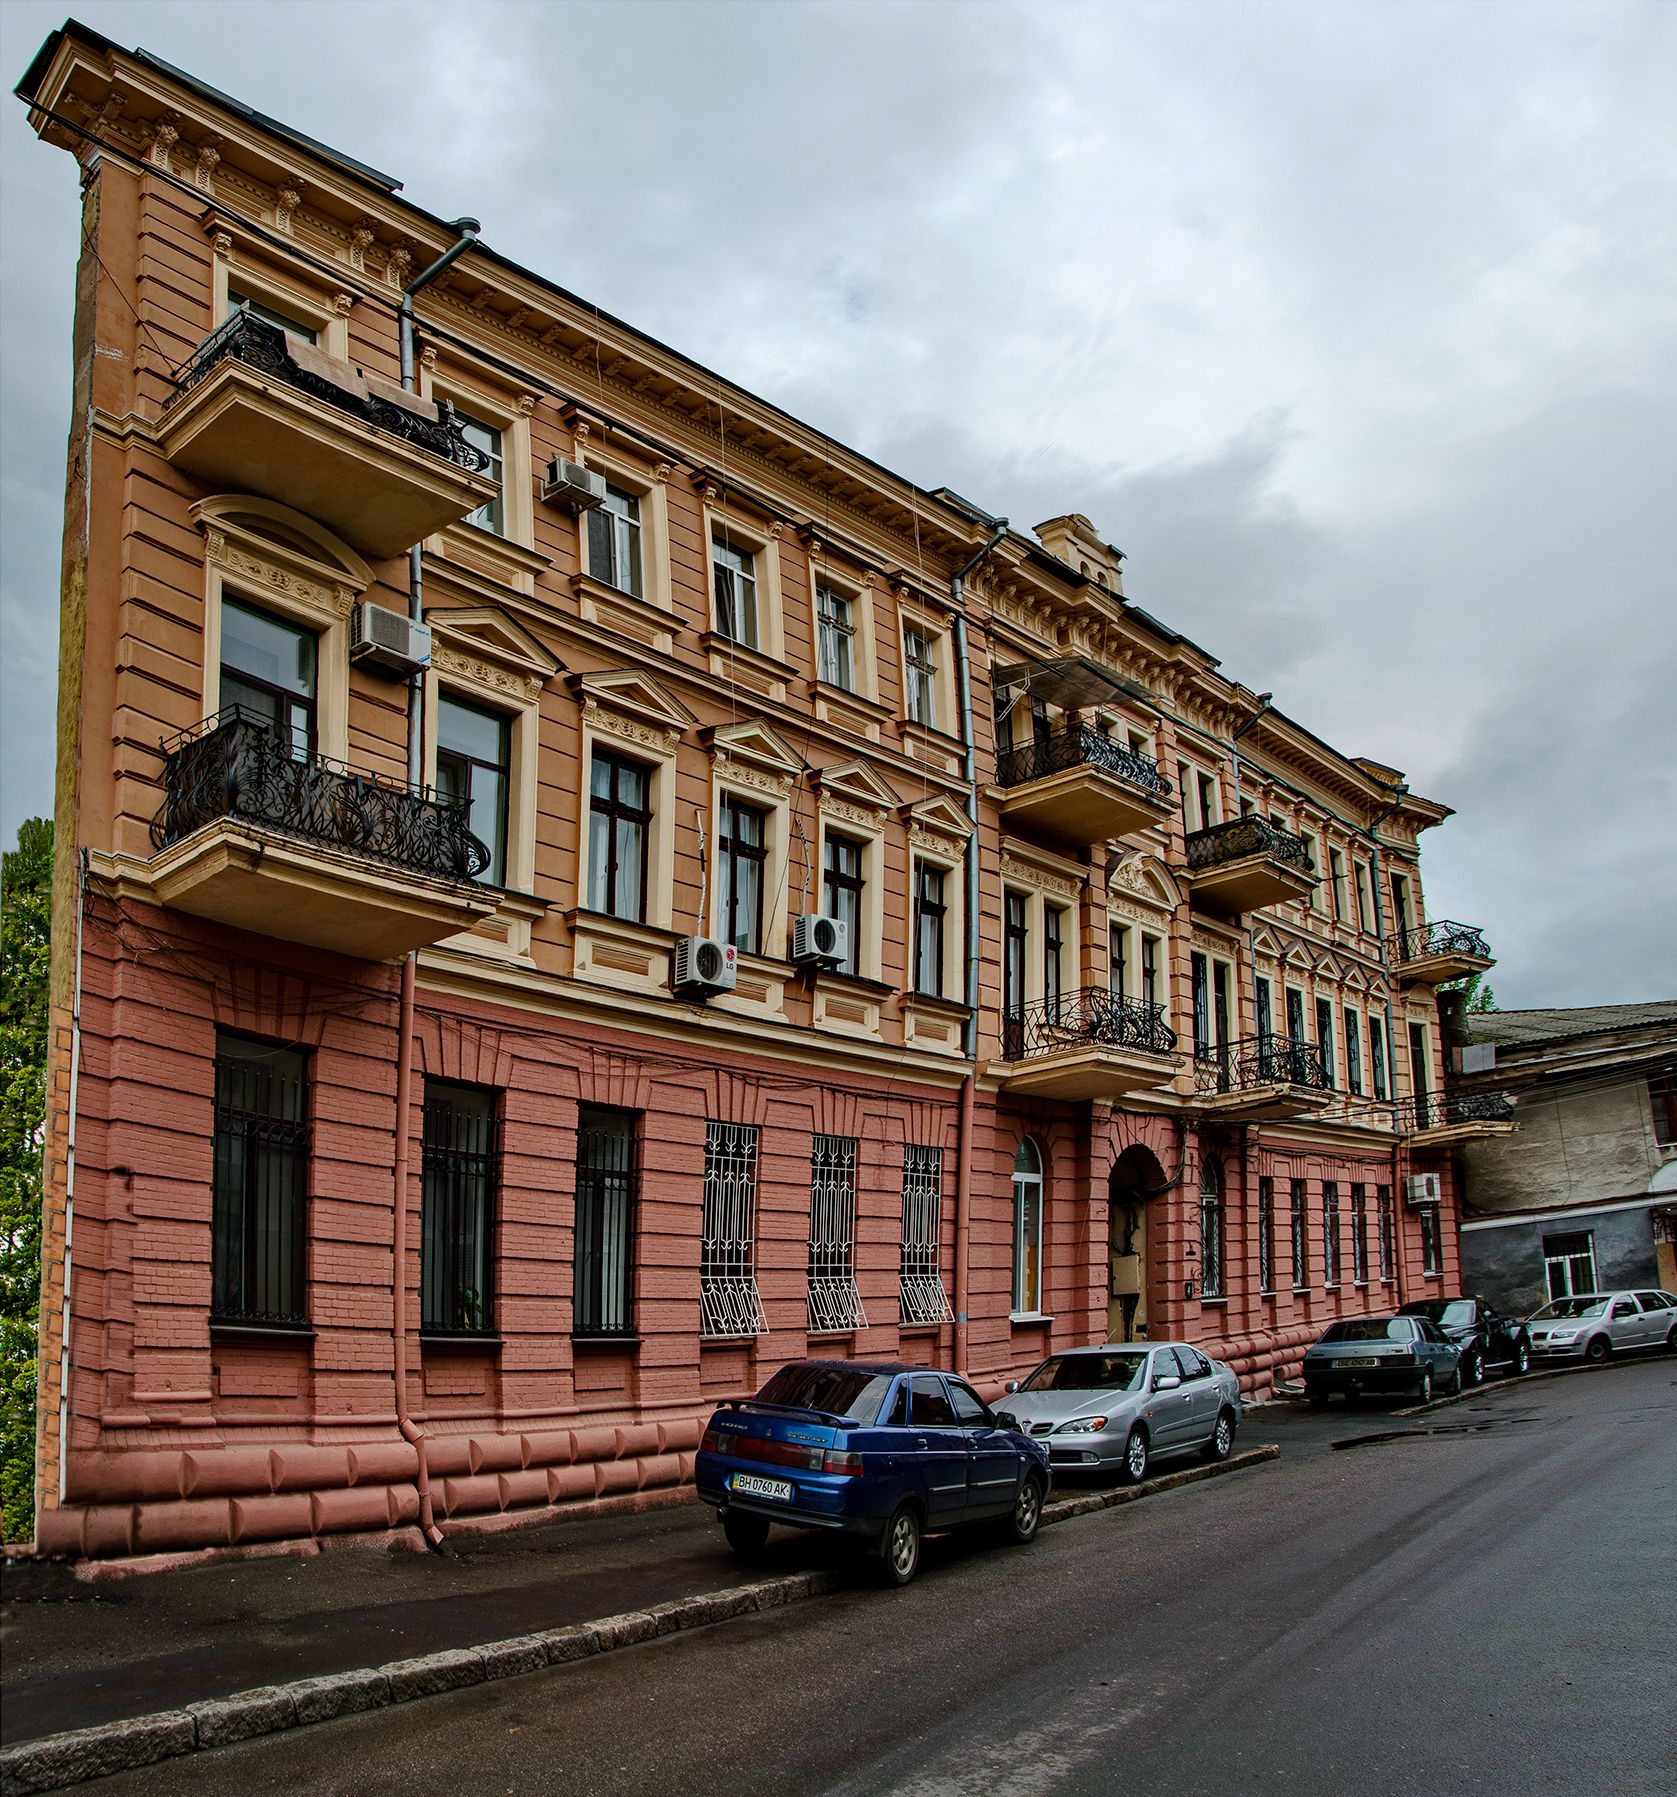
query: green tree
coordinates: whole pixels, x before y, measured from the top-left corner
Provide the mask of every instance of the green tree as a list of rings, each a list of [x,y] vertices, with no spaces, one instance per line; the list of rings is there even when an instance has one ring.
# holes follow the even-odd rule
[[[48,983],[53,835],[52,822],[36,818],[22,823],[16,850],[0,856],[0,1504],[6,1541],[28,1539],[33,1532],[43,1150],[49,995]]]
[[[1453,983],[1453,989],[1460,990],[1464,996],[1466,1013],[1474,1014],[1493,1013],[1499,1011],[1494,992],[1485,979],[1483,972],[1477,972],[1459,982]]]

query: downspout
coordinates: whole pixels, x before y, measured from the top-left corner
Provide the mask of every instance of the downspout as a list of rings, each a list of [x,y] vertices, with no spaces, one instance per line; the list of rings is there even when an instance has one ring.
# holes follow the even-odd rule
[[[1394,1255],[1394,1272],[1399,1307],[1405,1302],[1405,1261],[1402,1220],[1406,1210],[1403,1198],[1401,1176],[1403,1145],[1396,1133],[1397,1105],[1395,1071],[1395,1028],[1390,991],[1388,943],[1384,925],[1383,888],[1383,869],[1377,832],[1381,823],[1401,807],[1408,795],[1407,785],[1400,783],[1393,802],[1374,818],[1365,831],[1371,845],[1371,873],[1376,932],[1381,966],[1388,974],[1388,992],[1384,1004],[1386,1023],[1384,1048],[1385,1060],[1385,1082],[1394,1117],[1394,1138],[1391,1151]]]
[[[1236,818],[1242,815],[1240,740],[1272,707],[1274,693],[1266,692],[1258,695],[1258,709],[1231,733],[1230,743]],[[1250,910],[1247,914],[1248,959],[1249,976],[1253,981],[1251,992],[1254,1002],[1254,1025],[1256,1025],[1256,963],[1255,922]]]
[[[965,1368],[967,1341],[971,1203],[979,983],[979,821],[975,743],[964,596],[965,581],[1001,542],[1007,531],[1007,519],[992,519],[993,533],[951,579],[956,665],[967,817],[971,826],[964,851],[965,901],[963,908],[963,945],[965,952],[964,1000],[968,1011],[962,1027],[962,1051],[967,1064],[961,1087],[958,1120],[955,1265],[954,1269],[955,1367]]]
[[[433,1548],[441,1547],[443,1538],[436,1524],[430,1485],[426,1434],[410,1414],[408,1393],[409,1347],[407,1328],[407,1240],[417,952],[410,950],[402,965],[399,1003],[395,1149],[393,1160],[394,1201],[392,1290],[396,1413],[401,1434],[416,1450],[415,1476],[421,1533]],[[455,220],[460,238],[404,288],[398,312],[401,385],[408,393],[415,390],[413,297],[469,249],[482,229],[476,219]],[[407,715],[407,767],[410,784],[421,785],[423,729],[423,672],[415,672],[409,683]],[[423,623],[423,549],[417,542],[409,550],[409,618],[416,623]]]

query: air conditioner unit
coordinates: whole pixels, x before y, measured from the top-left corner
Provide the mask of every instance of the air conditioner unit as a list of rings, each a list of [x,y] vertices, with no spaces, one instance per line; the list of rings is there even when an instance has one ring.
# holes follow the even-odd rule
[[[431,657],[431,632],[429,627],[398,612],[363,600],[356,606],[349,657],[391,674],[405,676],[429,666]]]
[[[1441,1175],[1437,1173],[1423,1173],[1410,1176],[1407,1183],[1407,1201],[1411,1207],[1441,1205],[1443,1196]]]
[[[701,936],[690,936],[681,940],[673,951],[672,986],[677,990],[703,995],[734,990],[737,976],[737,948]]]
[[[821,914],[808,914],[796,918],[793,929],[791,958],[795,963],[812,964],[839,962],[845,960],[848,949],[848,922]]]
[[[559,458],[551,460],[541,492],[542,500],[562,505],[575,512],[594,509],[602,505],[606,497],[606,482],[603,476],[579,463]]]

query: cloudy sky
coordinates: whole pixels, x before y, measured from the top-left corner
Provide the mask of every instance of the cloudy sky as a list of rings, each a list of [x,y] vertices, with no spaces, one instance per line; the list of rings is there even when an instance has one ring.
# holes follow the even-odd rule
[[[480,217],[488,242],[929,487],[947,483],[1020,525],[1079,509],[1128,552],[1127,590],[1338,746],[1405,768],[1413,786],[1459,811],[1426,842],[1430,910],[1489,928],[1503,1006],[1631,1001],[1677,994],[1677,543],[1677,4],[1598,3],[1028,4],[1012,0],[383,4],[81,0],[78,16],[395,175],[427,210]],[[71,159],[34,142],[14,99],[0,118],[2,832],[50,804],[51,687],[76,203]],[[64,6],[2,0],[0,43],[9,88]]]

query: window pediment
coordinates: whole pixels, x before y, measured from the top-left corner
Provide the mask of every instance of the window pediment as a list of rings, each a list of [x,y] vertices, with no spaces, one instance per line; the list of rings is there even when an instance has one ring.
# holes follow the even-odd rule
[[[573,683],[585,713],[601,713],[629,719],[657,730],[673,741],[697,722],[696,716],[652,677],[635,669],[619,669],[576,676]]]
[[[882,777],[863,761],[852,761],[834,768],[822,769],[815,777],[822,796],[850,802],[871,811],[881,812],[897,808],[903,802]]]
[[[805,764],[770,728],[760,722],[749,721],[740,724],[716,728],[708,733],[711,749],[718,760],[749,764],[789,783],[803,773]]]
[[[1109,891],[1119,892],[1159,907],[1173,909],[1181,902],[1181,891],[1176,879],[1163,862],[1151,854],[1142,853],[1130,856],[1108,874]]]
[[[930,838],[959,852],[972,833],[973,826],[964,809],[945,795],[937,795],[911,807],[908,813],[911,840],[917,842]]]

